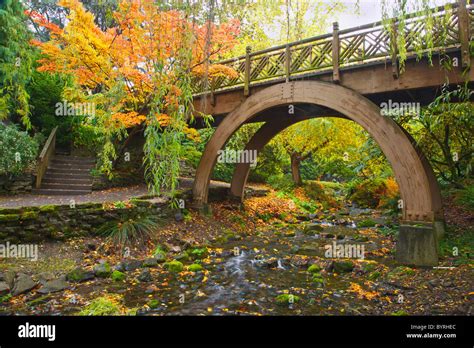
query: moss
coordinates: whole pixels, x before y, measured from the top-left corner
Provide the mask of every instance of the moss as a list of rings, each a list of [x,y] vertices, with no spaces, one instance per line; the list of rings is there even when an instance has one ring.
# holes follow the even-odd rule
[[[198,272],[203,270],[203,267],[199,264],[192,264],[188,266],[188,270],[192,272]]]
[[[298,296],[289,294],[281,294],[277,296],[275,300],[276,300],[277,304],[281,305],[285,305],[293,303],[296,303],[300,301],[300,299]]]
[[[323,277],[322,277],[320,273],[317,273],[313,274],[312,278],[312,282],[318,285],[323,285],[324,283]]]
[[[56,211],[57,207],[53,205],[46,205],[39,207],[39,211],[43,213],[53,212]]]
[[[0,222],[5,221],[16,221],[20,220],[20,215],[16,214],[2,214],[4,215],[0,215]]]
[[[159,307],[160,303],[161,302],[155,299],[150,300],[147,304],[148,306],[149,307],[152,309],[155,309]]]
[[[82,310],[79,313],[79,315],[90,316],[107,316],[122,315],[120,307],[115,298],[106,296],[102,296],[104,297],[99,297],[95,299]]]
[[[315,264],[313,264],[309,266],[307,270],[310,273],[319,273],[321,271],[321,267]]]
[[[394,312],[390,315],[395,316],[407,316],[408,314],[407,312],[403,310],[399,310],[399,311]]]
[[[371,263],[367,262],[362,265],[362,270],[365,272],[371,272],[375,270],[376,266],[376,264],[375,263]]]
[[[126,274],[117,270],[114,270],[111,275],[111,279],[115,281],[121,281],[125,280]]]
[[[183,271],[184,266],[183,265],[180,261],[175,260],[165,263],[165,265],[168,270],[168,271],[176,273]]]
[[[102,278],[106,278],[110,276],[112,272],[110,265],[106,262],[105,263],[97,265],[94,267],[94,271],[96,276]]]
[[[361,221],[357,223],[357,227],[362,228],[372,227],[376,226],[376,222],[370,219],[366,219],[366,220]]]
[[[39,215],[37,212],[32,211],[28,211],[23,213],[22,213],[20,217],[21,220],[28,220],[37,219]]]

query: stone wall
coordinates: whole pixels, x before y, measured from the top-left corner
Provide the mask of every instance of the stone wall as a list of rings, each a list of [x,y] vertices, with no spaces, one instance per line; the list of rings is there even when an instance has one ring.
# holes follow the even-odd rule
[[[151,214],[163,217],[169,216],[169,204],[164,201],[151,201],[134,199],[130,201],[131,206],[127,208],[116,208],[111,204],[93,203],[79,204],[72,208],[68,205],[57,206],[49,205],[37,207],[17,208],[0,209],[0,242],[23,243],[40,242],[50,240],[62,240],[73,237],[88,235],[97,235],[98,228],[105,222],[123,220],[136,217],[142,214]]]
[[[33,176],[31,173],[27,173],[17,176],[11,177],[7,175],[0,175],[0,195],[14,195],[22,193],[27,193],[31,192],[32,188],[33,180]]]

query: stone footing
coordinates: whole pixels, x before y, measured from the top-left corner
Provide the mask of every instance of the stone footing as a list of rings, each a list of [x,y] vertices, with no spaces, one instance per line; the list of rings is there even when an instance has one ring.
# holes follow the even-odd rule
[[[431,225],[415,225],[401,224],[397,243],[396,260],[403,264],[419,266],[434,266],[438,265],[438,235],[442,235],[439,223],[435,223]]]

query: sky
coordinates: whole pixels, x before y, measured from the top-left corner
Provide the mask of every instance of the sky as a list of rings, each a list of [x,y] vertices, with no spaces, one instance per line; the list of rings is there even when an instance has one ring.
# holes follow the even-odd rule
[[[360,14],[357,14],[355,5],[357,0],[346,0],[344,3],[348,9],[342,13],[337,16],[338,18],[334,20],[339,22],[339,29],[344,29],[353,27],[378,21],[382,19],[382,0],[359,0]],[[434,0],[435,6],[439,6],[448,3],[454,2],[454,0],[449,1],[445,0]],[[408,0],[408,3],[413,3],[416,1]],[[332,30],[331,28],[328,28],[328,32]],[[394,0],[386,0],[389,1],[396,1]]]

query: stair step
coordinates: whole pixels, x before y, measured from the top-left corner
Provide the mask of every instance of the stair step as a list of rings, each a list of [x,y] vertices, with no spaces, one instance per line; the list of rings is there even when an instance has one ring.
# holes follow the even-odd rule
[[[65,156],[61,156],[55,155],[52,160],[53,162],[64,163],[73,163],[86,164],[90,164],[95,165],[95,161],[96,162],[94,158],[84,157]]]
[[[86,195],[91,193],[91,191],[85,190],[81,190],[61,189],[33,189],[32,192],[33,194],[44,195],[62,195],[66,196],[75,195]]]
[[[87,180],[91,181],[93,180],[90,174],[86,173],[71,173],[70,171],[66,173],[59,173],[51,172],[47,171],[44,180],[48,179],[55,180]]]
[[[90,170],[94,168],[94,165],[91,164],[73,163],[55,162],[57,161],[52,160],[48,168],[67,169],[86,169]]]
[[[47,172],[46,170],[46,175],[51,174],[80,174],[88,176],[90,176],[90,169],[78,168],[64,168],[52,167],[48,167]]]
[[[91,177],[82,176],[78,178],[72,178],[65,175],[62,177],[52,176],[45,176],[42,181],[42,183],[47,184],[51,183],[52,184],[70,184],[74,185],[75,184],[92,185],[93,181]]]
[[[92,185],[90,184],[81,184],[61,183],[42,183],[41,188],[42,189],[55,189],[74,190],[78,190],[91,191]]]

